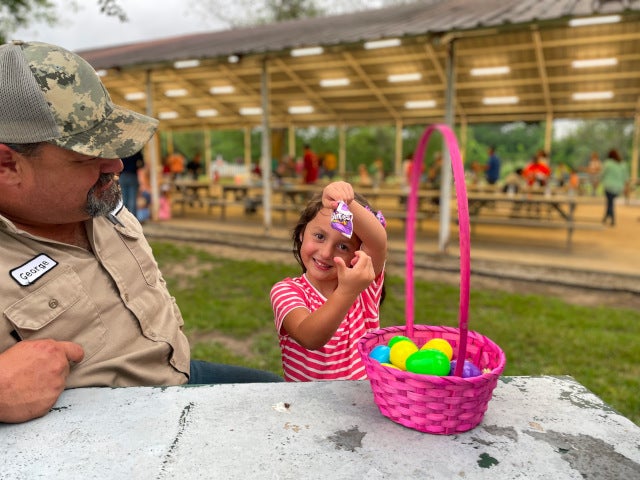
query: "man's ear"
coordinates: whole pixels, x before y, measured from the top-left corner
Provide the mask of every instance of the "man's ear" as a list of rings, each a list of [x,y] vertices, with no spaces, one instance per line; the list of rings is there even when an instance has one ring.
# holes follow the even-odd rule
[[[16,153],[7,146],[7,145],[0,143],[0,180],[3,183],[13,183],[19,175],[18,174],[17,162],[15,157]]]

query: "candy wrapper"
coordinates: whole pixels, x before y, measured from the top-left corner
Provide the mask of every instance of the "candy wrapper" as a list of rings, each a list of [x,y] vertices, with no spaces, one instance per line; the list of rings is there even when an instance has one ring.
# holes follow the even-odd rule
[[[353,231],[353,214],[348,208],[347,204],[341,201],[339,201],[337,208],[333,212],[331,218],[331,227],[336,230],[343,234],[346,238],[351,238]]]

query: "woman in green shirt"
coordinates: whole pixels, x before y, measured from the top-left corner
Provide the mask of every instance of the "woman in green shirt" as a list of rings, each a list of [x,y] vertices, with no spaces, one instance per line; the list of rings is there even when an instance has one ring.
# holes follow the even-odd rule
[[[627,165],[622,160],[617,150],[613,149],[609,151],[606,159],[603,164],[601,181],[606,197],[606,209],[604,217],[602,221],[604,225],[609,218],[611,226],[615,225],[615,217],[614,210],[615,198],[624,191],[628,183],[629,175]]]

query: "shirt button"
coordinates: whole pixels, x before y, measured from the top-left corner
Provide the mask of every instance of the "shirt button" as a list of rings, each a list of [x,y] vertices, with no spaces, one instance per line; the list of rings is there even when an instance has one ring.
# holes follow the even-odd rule
[[[59,303],[57,299],[50,299],[48,304],[51,309],[54,309],[58,307]]]

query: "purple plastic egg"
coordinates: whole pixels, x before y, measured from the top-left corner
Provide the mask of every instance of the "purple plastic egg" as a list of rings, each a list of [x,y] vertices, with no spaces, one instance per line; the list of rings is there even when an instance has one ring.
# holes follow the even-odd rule
[[[465,360],[462,371],[462,378],[467,378],[479,376],[482,374],[481,370],[475,365],[471,361]],[[456,360],[452,360],[449,375],[452,376],[455,374],[455,370],[457,362]]]

